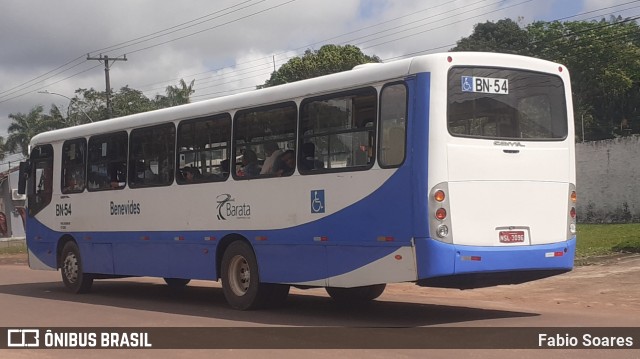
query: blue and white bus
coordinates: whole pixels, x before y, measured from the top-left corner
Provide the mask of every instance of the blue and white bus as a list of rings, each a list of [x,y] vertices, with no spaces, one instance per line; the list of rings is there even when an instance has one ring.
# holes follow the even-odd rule
[[[95,279],[131,276],[163,277],[169,286],[182,287],[192,279],[221,281],[225,297],[233,308],[250,309],[284,302],[290,287],[323,287],[338,301],[368,301],[380,296],[388,282],[413,282],[422,286],[470,288],[519,283],[572,270],[576,243],[574,127],[569,73],[563,65],[537,59],[494,53],[443,53],[380,64],[361,65],[349,71],[260,90],[43,133],[32,138],[29,160],[21,167],[28,199],[27,238],[30,268],[61,271],[64,284],[74,292],[87,292]]]

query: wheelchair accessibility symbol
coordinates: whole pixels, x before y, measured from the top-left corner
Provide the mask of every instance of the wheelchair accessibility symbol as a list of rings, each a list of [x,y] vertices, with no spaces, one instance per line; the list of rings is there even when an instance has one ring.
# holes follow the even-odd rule
[[[463,76],[461,77],[462,87],[462,91],[465,92],[474,92],[473,83],[473,77],[469,76]]]
[[[311,213],[325,213],[325,201],[324,190],[312,190],[311,193]]]

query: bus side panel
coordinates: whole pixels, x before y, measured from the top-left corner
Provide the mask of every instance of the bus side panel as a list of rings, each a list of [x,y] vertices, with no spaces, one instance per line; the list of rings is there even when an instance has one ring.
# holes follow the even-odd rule
[[[168,246],[160,243],[150,244],[140,240],[130,239],[128,240],[114,242],[114,263],[116,273],[122,275],[151,276],[157,276],[164,277],[169,274],[169,266],[170,252]]]
[[[113,251],[111,243],[94,243],[78,242],[79,247],[81,254],[81,258],[86,258],[90,260],[83,260],[83,270],[88,273],[115,274],[114,269]]]
[[[113,232],[108,234],[109,238],[104,238],[104,242],[113,242],[115,274],[122,275],[149,276],[171,278],[206,279],[216,279],[216,271],[215,250],[214,243],[204,244],[193,243],[203,239],[203,232],[149,232],[144,235],[133,232]],[[205,234],[210,235],[211,231]]]
[[[363,277],[357,271],[396,252],[401,248],[410,248],[412,244],[411,221],[411,212],[410,167],[407,163],[399,168],[385,170],[375,169],[370,171],[396,171],[385,183],[368,196],[350,206],[319,220],[291,228],[261,233],[269,240],[253,242],[259,264],[261,280],[274,283],[297,283],[311,285],[324,285],[333,277],[342,276],[340,283],[344,286],[366,285],[360,281]],[[380,262],[381,269],[400,273],[403,280],[416,280],[416,274],[413,254],[400,256],[397,260]],[[248,239],[256,238],[254,232],[239,232]],[[345,279],[344,274],[352,273],[351,279]],[[334,193],[327,193],[328,198]],[[413,271],[408,274],[409,267]]]
[[[29,254],[29,266],[31,269],[48,270],[57,270],[56,247],[56,241],[59,236],[57,233],[49,229],[33,217],[27,215],[26,222],[26,241]],[[50,234],[54,232],[54,236]]]
[[[214,248],[210,245],[183,243],[177,243],[175,244],[166,244],[170,247],[169,274],[171,278],[209,279],[216,280],[216,258]]]
[[[256,244],[254,247],[258,262],[258,267],[260,271],[260,281],[270,283],[300,283],[307,282],[311,285],[315,285],[322,286],[326,285],[327,271],[327,260],[326,247],[318,244],[301,245],[277,244]]]
[[[417,238],[423,238],[429,236],[428,219],[429,213],[427,205],[428,201],[428,164],[429,134],[430,88],[431,78],[430,73],[421,73],[416,76],[416,80],[408,82],[410,98],[409,107],[407,162],[411,164],[412,174],[410,187],[412,192],[413,212],[413,235]]]

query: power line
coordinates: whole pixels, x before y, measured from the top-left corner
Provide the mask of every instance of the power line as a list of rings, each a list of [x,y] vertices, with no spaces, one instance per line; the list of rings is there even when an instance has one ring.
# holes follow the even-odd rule
[[[291,3],[298,0],[290,0],[288,1],[253,13],[227,22],[223,24],[212,27],[159,43],[139,49],[133,50],[128,53],[135,53],[182,39],[207,31],[239,21]],[[138,38],[137,39],[148,37],[192,22],[234,7],[240,5],[238,4],[227,8],[185,23]],[[159,37],[168,35],[203,23],[210,20],[206,20],[196,24],[187,26],[177,30],[171,31],[160,36],[155,36],[143,41],[136,42],[136,44],[152,40]],[[81,56],[68,63],[24,83],[30,83],[43,77],[63,67],[68,64],[78,60]],[[65,72],[86,62],[86,60],[81,63],[45,78],[37,82],[41,83],[61,73]],[[243,7],[227,13],[216,18],[256,5],[267,0],[260,0],[258,3]],[[2,103],[25,95],[34,91],[29,89],[29,92],[0,101]],[[113,50],[133,46],[134,44],[113,48],[118,45],[114,45],[103,49],[109,49]],[[22,88],[11,93],[0,97],[5,97],[14,93],[26,90],[26,88]],[[64,78],[67,79],[73,77],[85,72],[86,70]],[[136,40],[129,40],[129,41],[118,44],[119,45],[125,44]],[[26,87],[36,86],[35,84]],[[92,52],[100,52],[98,50]],[[22,87],[20,85],[15,88]],[[249,1],[244,1],[242,4]],[[124,55],[122,54],[117,57]]]
[[[298,53],[302,50],[305,50],[319,44],[323,44],[335,39],[376,27],[421,13],[427,11],[431,11],[442,6],[450,4],[452,2],[448,1],[440,4],[434,7],[429,7],[401,16],[372,25],[367,26],[345,33],[338,35],[293,49],[292,51]],[[422,21],[448,13],[457,10],[453,9],[445,12],[425,17],[411,23]],[[236,65],[243,65],[268,59],[271,60],[271,55],[258,59],[250,60]],[[204,74],[219,71],[225,69],[224,67],[186,76],[186,77],[203,75]],[[163,84],[178,80],[180,78],[174,78],[176,79],[167,80],[146,85],[142,85],[141,87]],[[479,3],[489,1],[487,0],[481,0],[468,5],[469,7]],[[349,39],[339,44],[344,44],[354,41],[356,39]],[[293,58],[295,56],[289,56],[279,60],[282,61]],[[283,52],[273,56],[280,56],[285,54],[287,52]],[[249,68],[261,67],[264,66],[261,64]],[[162,89],[160,88],[155,88],[144,92]],[[392,29],[408,25],[404,24]],[[197,83],[201,79],[196,79]],[[381,32],[388,31],[389,30],[385,30]],[[454,0],[455,2],[459,0]]]
[[[92,51],[89,53],[94,53],[119,50],[131,46],[163,36],[167,35],[208,22],[227,15],[237,11],[245,9],[249,7],[253,6],[268,0],[261,0],[254,4],[243,7],[207,20],[206,20],[193,24],[195,22],[231,9],[254,0],[247,0],[240,3],[191,20],[180,24],[176,25],[145,35],[126,41],[103,48]],[[154,36],[166,32],[164,35]],[[143,41],[139,41],[146,38],[149,38]],[[192,24],[188,26],[183,25]]]
[[[455,43],[449,44],[421,50],[398,56],[382,59],[385,61],[393,60],[432,51],[439,50],[446,48],[450,48],[456,45]],[[595,10],[585,12],[566,17],[553,20],[548,22],[553,22],[584,15],[626,5],[640,1],[640,0],[636,0],[625,3],[606,7]],[[495,12],[505,10],[511,7],[517,6],[532,1],[528,0],[510,6],[498,9],[492,11],[444,25],[436,28],[440,28],[471,19],[479,16],[483,16]],[[417,35],[417,33],[403,37],[394,39],[393,41]],[[617,23],[599,26],[599,28],[610,26],[613,26],[621,22],[615,22]],[[633,21],[637,19],[636,17],[625,20],[625,22]],[[436,29],[432,28],[419,33],[422,33]],[[594,17],[604,16],[610,14],[603,14]],[[368,47],[378,46],[382,44],[376,44]],[[635,6],[624,10],[636,8]],[[594,30],[593,28],[584,31],[589,31]],[[206,95],[193,96],[196,97],[201,97]],[[571,34],[567,34],[566,36],[571,36]],[[218,84],[219,86],[226,83]],[[260,65],[264,67],[267,65]],[[245,77],[240,80],[246,79]],[[389,42],[385,42],[384,44]]]

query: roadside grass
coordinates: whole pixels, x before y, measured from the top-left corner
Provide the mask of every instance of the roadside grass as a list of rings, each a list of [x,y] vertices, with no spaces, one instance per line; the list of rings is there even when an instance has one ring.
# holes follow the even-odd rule
[[[582,258],[607,255],[618,253],[640,253],[640,223],[635,223],[631,224],[578,224],[577,229],[577,243],[576,258]]]
[[[19,242],[15,241],[17,242],[0,242],[0,255],[19,254],[26,254],[27,250],[26,246],[23,242]]]
[[[593,257],[604,256],[619,253],[640,253],[640,223],[632,224],[578,224],[576,258],[579,260]],[[21,242],[0,242],[0,255],[15,254],[23,254],[27,253],[26,246]]]

